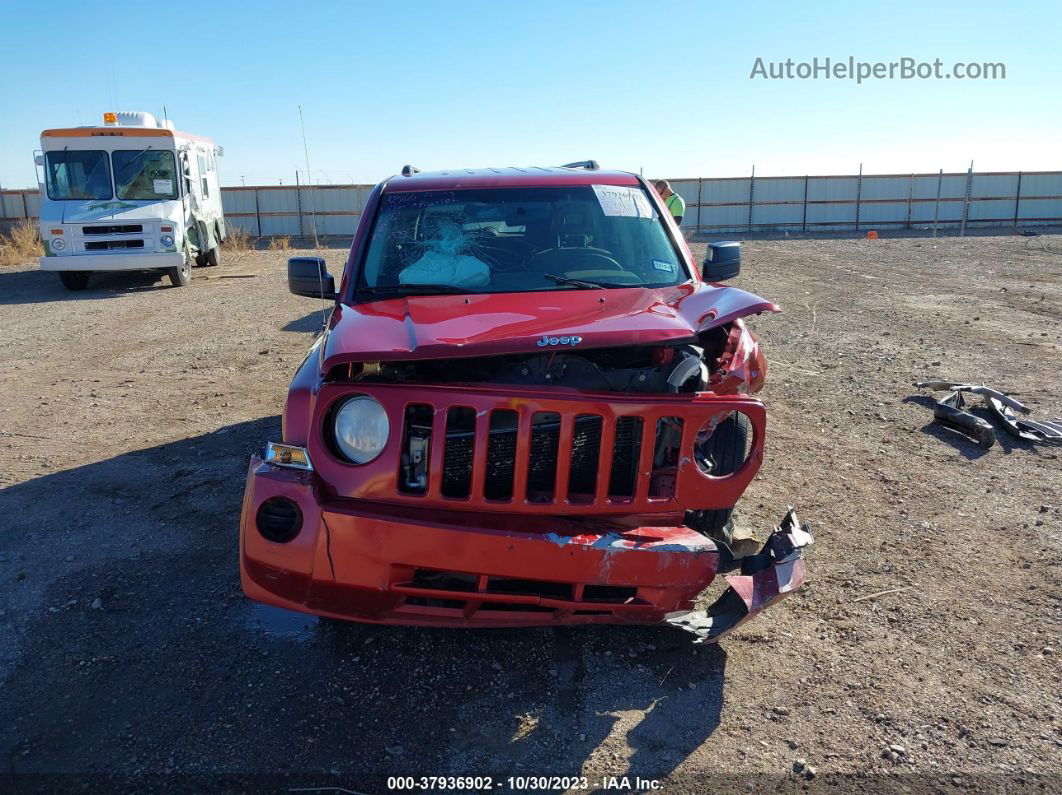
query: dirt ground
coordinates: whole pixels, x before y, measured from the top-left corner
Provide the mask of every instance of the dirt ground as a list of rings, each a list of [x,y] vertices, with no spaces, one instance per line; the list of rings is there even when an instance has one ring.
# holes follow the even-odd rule
[[[287,382],[321,322],[320,304],[287,294],[283,252],[230,254],[219,270],[197,270],[190,288],[175,289],[147,274],[98,277],[84,294],[66,294],[54,276],[26,267],[0,270],[0,513],[6,519],[0,537],[0,783],[9,790],[103,789],[138,779],[135,789],[187,790],[321,788],[384,793],[387,775],[493,775],[505,792],[511,775],[586,775],[590,789],[625,792],[652,778],[667,792],[780,789],[1062,791],[1062,477],[1058,448],[1034,447],[1002,436],[990,451],[931,423],[931,400],[910,383],[928,377],[981,380],[1019,394],[1041,418],[1062,416],[1062,237],[995,237],[749,241],[738,286],[777,300],[785,312],[752,320],[769,358],[767,463],[738,507],[744,523],[765,531],[792,502],[816,530],[806,588],[715,646],[693,645],[686,634],[664,627],[466,631],[333,625],[256,606],[241,595],[238,577],[237,524],[248,455],[277,436]],[[322,252],[338,271],[345,251]]]

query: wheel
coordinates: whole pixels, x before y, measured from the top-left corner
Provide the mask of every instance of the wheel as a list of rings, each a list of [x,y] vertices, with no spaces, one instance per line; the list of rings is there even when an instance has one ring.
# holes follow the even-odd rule
[[[173,287],[180,287],[187,286],[191,280],[191,266],[187,259],[182,266],[167,269],[166,273]]]
[[[213,248],[206,252],[205,257],[205,266],[210,267],[217,267],[220,263],[220,246]]]
[[[59,271],[59,278],[66,289],[73,291],[78,291],[83,290],[87,287],[91,273],[87,271]]]
[[[194,258],[196,267],[208,267],[207,252],[202,252],[197,254],[196,254]]]
[[[696,451],[696,456],[711,464],[711,474],[718,476],[732,474],[746,459],[750,437],[751,427],[747,415],[736,413],[718,425],[711,437],[702,449]],[[733,526],[732,521],[733,507],[726,509],[688,511],[686,517],[686,525],[699,532],[714,539],[729,543]]]

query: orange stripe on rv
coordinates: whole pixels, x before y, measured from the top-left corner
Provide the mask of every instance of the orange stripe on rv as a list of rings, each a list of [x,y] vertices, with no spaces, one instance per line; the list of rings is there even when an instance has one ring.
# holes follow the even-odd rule
[[[213,144],[212,139],[179,131],[173,131],[162,128],[143,128],[108,126],[110,127],[87,128],[51,129],[42,131],[41,137],[76,137],[172,137],[176,136],[209,144]]]

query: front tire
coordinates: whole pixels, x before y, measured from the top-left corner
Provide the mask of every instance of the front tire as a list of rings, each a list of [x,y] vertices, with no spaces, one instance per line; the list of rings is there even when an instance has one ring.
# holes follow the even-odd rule
[[[204,265],[207,267],[217,267],[220,263],[220,247],[215,247],[206,252],[204,259],[205,259]]]
[[[191,280],[191,264],[186,260],[181,266],[167,269],[166,273],[173,287],[183,287],[188,285]]]
[[[87,287],[91,273],[87,271],[59,271],[59,278],[66,289],[70,291],[79,291],[83,290]]]

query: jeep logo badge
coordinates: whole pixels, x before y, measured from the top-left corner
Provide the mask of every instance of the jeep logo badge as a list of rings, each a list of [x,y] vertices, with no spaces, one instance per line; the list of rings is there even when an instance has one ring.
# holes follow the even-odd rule
[[[536,344],[540,347],[565,346],[575,346],[582,342],[582,336],[543,336]]]

